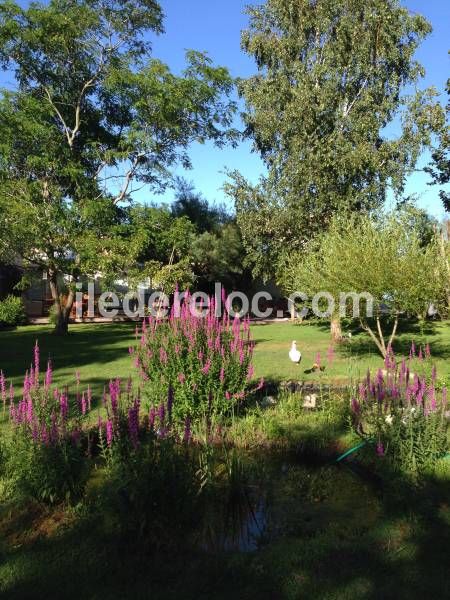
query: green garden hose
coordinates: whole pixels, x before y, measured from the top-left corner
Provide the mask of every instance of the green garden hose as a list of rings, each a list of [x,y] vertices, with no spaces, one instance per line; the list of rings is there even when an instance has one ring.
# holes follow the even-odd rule
[[[339,462],[343,460],[345,458],[358,450],[364,446],[368,443],[368,441],[364,441],[350,449],[345,452],[337,458],[335,462]]]

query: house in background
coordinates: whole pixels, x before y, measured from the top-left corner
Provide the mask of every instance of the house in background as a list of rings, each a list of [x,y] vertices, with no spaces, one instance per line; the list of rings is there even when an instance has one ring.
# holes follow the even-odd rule
[[[8,295],[14,293],[18,293],[14,289],[17,284],[20,280],[22,276],[22,272],[19,268],[15,266],[11,266],[0,263],[0,300],[4,299]]]

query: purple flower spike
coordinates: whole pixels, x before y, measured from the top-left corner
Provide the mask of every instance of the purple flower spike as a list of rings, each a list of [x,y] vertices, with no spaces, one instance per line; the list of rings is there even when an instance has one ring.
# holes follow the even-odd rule
[[[385,452],[383,444],[380,442],[378,442],[376,447],[376,451],[377,455],[381,457],[384,456]]]
[[[168,390],[167,407],[167,411],[169,420],[171,420],[172,414],[173,402],[174,398],[174,394],[173,390],[171,386],[170,385]]]
[[[356,398],[352,398],[351,405],[352,412],[356,415],[358,415],[360,412],[360,405],[357,399]]]
[[[183,441],[188,444],[191,438],[191,422],[189,417],[186,417],[184,430]]]
[[[51,386],[53,377],[52,366],[51,360],[49,359],[47,364],[47,368],[44,383],[45,387],[48,388]]]
[[[112,444],[113,440],[113,424],[111,419],[108,419],[106,423],[106,440],[109,448]]]
[[[34,350],[34,370],[36,381],[37,381],[39,376],[40,356],[38,341],[36,339]]]

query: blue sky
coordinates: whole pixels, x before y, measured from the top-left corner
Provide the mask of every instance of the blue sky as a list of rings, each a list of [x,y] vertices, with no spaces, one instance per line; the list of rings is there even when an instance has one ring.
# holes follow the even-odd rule
[[[246,77],[256,72],[253,60],[240,50],[240,31],[247,26],[247,18],[243,11],[250,0],[160,0],[165,14],[165,25],[166,33],[155,38],[153,42],[154,56],[169,64],[176,73],[183,69],[185,49],[207,51],[215,63],[227,66],[234,77]],[[189,149],[194,169],[186,172],[180,168],[175,172],[193,181],[196,187],[210,201],[230,203],[221,189],[226,178],[224,169],[239,169],[251,182],[256,182],[265,169],[258,155],[252,152],[250,142],[243,142],[236,148],[217,149],[210,144],[195,144]],[[423,14],[433,25],[433,32],[418,50],[417,57],[427,70],[423,86],[433,85],[440,91],[444,90],[445,82],[449,76],[450,22],[450,2],[446,0],[404,0],[403,4],[413,11]],[[420,172],[409,177],[406,194],[417,194],[419,204],[439,219],[444,215],[436,187],[427,185],[428,177]],[[153,196],[143,189],[138,195],[141,201],[171,201],[174,192],[169,191],[163,196]],[[0,85],[11,84],[11,74],[0,74]],[[421,166],[427,163],[428,155],[421,158]]]

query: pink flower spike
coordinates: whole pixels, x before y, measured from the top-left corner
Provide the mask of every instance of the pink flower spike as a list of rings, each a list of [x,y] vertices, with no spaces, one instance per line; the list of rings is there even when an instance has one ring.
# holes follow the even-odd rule
[[[47,364],[47,368],[45,378],[44,384],[46,388],[50,387],[52,383],[53,374],[52,369],[52,364],[50,359],[49,359]]]

